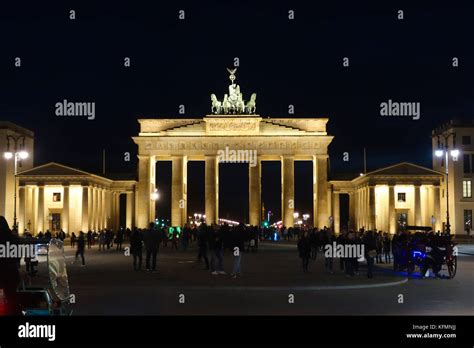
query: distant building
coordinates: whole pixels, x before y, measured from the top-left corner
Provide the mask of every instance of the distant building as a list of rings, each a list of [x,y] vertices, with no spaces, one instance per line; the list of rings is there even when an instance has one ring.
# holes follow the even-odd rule
[[[473,194],[474,166],[474,120],[468,121],[452,121],[432,131],[432,139],[433,153],[437,150],[448,150],[448,178],[449,194],[446,198],[446,185],[444,176],[441,188],[441,207],[443,223],[446,224],[446,201],[449,197],[449,212],[451,229],[452,233],[461,234],[466,234],[466,227],[472,230],[473,224],[474,198]],[[446,153],[443,152],[440,157],[433,155],[433,169],[446,174]],[[459,150],[457,156],[452,157],[451,150]]]
[[[18,139],[17,143],[18,147],[16,150],[19,151],[21,146],[24,144],[24,150],[29,154],[28,158],[18,161],[17,170],[22,171],[33,167],[34,153],[34,132],[9,122],[0,121],[0,207],[0,216],[4,216],[12,227],[13,223],[14,213],[14,186],[15,182],[14,177],[14,157],[7,160],[4,157],[5,152],[15,153],[15,143],[14,138]]]

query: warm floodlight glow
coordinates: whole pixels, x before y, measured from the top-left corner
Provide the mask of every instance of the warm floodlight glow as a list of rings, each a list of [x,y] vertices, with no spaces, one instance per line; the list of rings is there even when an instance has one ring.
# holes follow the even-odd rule
[[[157,189],[155,189],[155,190],[151,195],[151,199],[155,201],[159,199],[159,194]]]
[[[22,159],[24,159],[28,158],[29,155],[28,152],[24,151],[20,151],[19,153],[19,157]]]

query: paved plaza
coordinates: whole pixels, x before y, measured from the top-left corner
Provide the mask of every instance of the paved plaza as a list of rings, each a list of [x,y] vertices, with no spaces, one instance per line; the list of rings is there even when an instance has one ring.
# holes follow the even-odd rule
[[[82,267],[79,262],[73,265],[74,250],[67,245],[66,253],[69,275],[70,289],[76,299],[73,315],[468,315],[474,312],[473,280],[474,268],[474,257],[471,246],[461,246],[458,261],[458,273],[454,279],[433,279],[407,278],[405,274],[391,271],[391,265],[377,265],[374,279],[367,279],[365,264],[361,265],[359,275],[348,279],[339,268],[339,260],[335,259],[334,266],[335,274],[326,274],[321,253],[310,266],[311,273],[303,274],[295,244],[278,242],[263,242],[256,253],[244,252],[242,260],[242,276],[234,280],[228,275],[213,276],[196,260],[197,252],[195,244],[186,251],[172,251],[170,246],[161,249],[158,258],[158,269],[157,273],[133,272],[132,258],[114,249],[99,252],[97,246],[86,250],[86,266]],[[227,250],[224,260],[225,272],[232,272],[232,255]],[[40,282],[44,276],[40,273],[34,282]],[[294,296],[294,303],[289,303],[290,294]],[[399,303],[400,295],[403,295],[403,303]]]

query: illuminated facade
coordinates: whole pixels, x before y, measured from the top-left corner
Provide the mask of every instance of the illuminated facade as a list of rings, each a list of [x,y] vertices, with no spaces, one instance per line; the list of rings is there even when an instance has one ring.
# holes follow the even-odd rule
[[[19,225],[18,229],[21,233],[26,229],[35,234],[49,230],[54,231],[75,232],[92,230],[96,231],[107,228],[116,230],[120,227],[132,228],[134,219],[135,180],[113,180],[55,163],[50,163],[18,173],[18,186],[19,196],[18,213]],[[120,197],[123,193],[126,197],[126,218],[124,224],[120,224]]]
[[[470,121],[451,121],[432,132],[432,137],[433,151],[441,149],[447,149],[448,153],[448,178],[449,194],[447,198],[446,193],[446,182],[443,180],[441,187],[441,208],[443,221],[446,222],[447,202],[449,198],[449,210],[451,230],[458,234],[466,234],[466,228],[472,230],[473,226],[474,198],[472,190],[472,185],[474,181],[474,120]],[[433,168],[439,172],[446,173],[446,156],[441,153],[441,157],[433,156]],[[456,156],[452,156],[451,150],[457,151]]]
[[[34,133],[31,131],[10,122],[6,122],[0,121],[0,203],[0,216],[4,216],[12,227],[14,216],[14,193],[15,189],[14,170],[15,163],[14,158],[5,159],[3,155],[7,152],[15,153],[15,138],[18,139],[16,152],[21,148],[24,140],[24,146],[23,150],[28,153],[28,158],[22,159],[17,163],[17,172],[22,171],[33,167],[34,151]]]
[[[340,232],[339,194],[349,194],[349,227],[355,229],[363,228],[372,230],[376,229],[387,232],[394,233],[402,226],[426,226],[438,230],[442,229],[440,210],[440,187],[443,175],[433,170],[409,163],[402,163],[373,171],[357,177],[350,181],[340,181],[334,180],[330,181],[330,188],[332,192],[334,202],[332,212],[334,219],[334,227],[336,232]]]

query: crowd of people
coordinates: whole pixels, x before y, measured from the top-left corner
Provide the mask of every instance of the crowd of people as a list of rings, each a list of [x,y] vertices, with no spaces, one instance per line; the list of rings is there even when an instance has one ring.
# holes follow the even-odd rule
[[[325,251],[329,248],[333,248],[334,244],[343,246],[351,246],[347,250],[363,250],[363,255],[344,255],[338,257],[340,270],[345,272],[348,277],[352,277],[359,273],[359,265],[362,259],[365,259],[367,264],[367,277],[372,279],[374,263],[389,263],[391,259],[391,246],[392,242],[388,233],[369,231],[362,229],[358,231],[346,230],[336,236],[332,229],[325,227],[320,230],[313,228],[307,229],[295,228],[286,235],[296,235],[298,239],[298,247],[299,255],[302,260],[302,264],[303,272],[309,272],[309,264],[310,260],[316,260],[318,253],[321,253],[323,258],[326,272],[334,274],[334,253],[327,254]],[[358,245],[364,248],[357,248]]]

